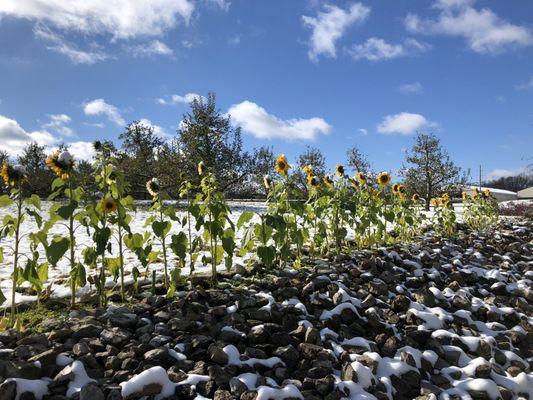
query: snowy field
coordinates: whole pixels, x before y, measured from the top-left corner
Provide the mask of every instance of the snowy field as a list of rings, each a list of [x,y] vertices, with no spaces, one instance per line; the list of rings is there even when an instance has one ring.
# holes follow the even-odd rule
[[[49,267],[49,279],[45,287],[50,286],[52,297],[61,298],[70,296],[70,289],[68,285],[68,280],[70,268],[69,261],[64,257],[56,267]],[[4,249],[4,262],[0,264],[0,288],[8,300],[1,306],[7,308],[10,304],[10,298],[7,294],[11,292],[12,253],[13,239],[7,236],[0,244]],[[164,267],[162,262],[150,264],[147,270],[142,268],[135,254],[126,249],[125,260],[125,284],[132,284],[131,269],[137,265],[142,275],[145,271],[150,277],[151,271],[155,270],[158,275],[162,272]],[[256,212],[263,212],[266,206],[264,202],[242,201],[230,201],[229,205],[232,211],[231,220],[236,223],[241,213],[245,210]],[[150,203],[146,201],[139,201],[131,224],[132,232],[145,233],[144,223],[150,214],[148,208]],[[77,245],[76,254],[81,261],[83,249],[93,243],[84,226],[76,230],[76,237]],[[37,225],[27,216],[20,234],[26,234],[37,230]],[[16,303],[32,302],[36,300],[36,296],[16,293]],[[204,266],[201,262],[201,255],[195,267],[195,273],[205,273],[211,270],[211,265]],[[67,235],[62,224],[56,224],[50,232],[51,237],[55,234]],[[12,206],[0,209],[0,218],[3,219],[5,215],[14,215],[16,207]],[[53,203],[43,201],[41,214],[44,220],[47,219],[49,207]],[[88,284],[83,288],[79,288],[77,292],[78,296],[83,296],[95,289]],[[23,255],[29,251],[29,242],[27,238],[21,244],[20,250]],[[118,245],[112,240],[112,252],[109,257],[118,257]],[[462,204],[456,204],[455,207],[459,222],[462,218]],[[178,223],[174,222],[172,227],[171,234],[184,230]],[[234,265],[238,264],[245,265],[247,260],[234,255]],[[238,248],[244,231],[241,230],[236,233],[236,241]],[[189,275],[190,267],[188,263],[182,270],[182,275]],[[170,265],[174,266],[173,262],[176,258],[171,251],[167,250],[170,257]],[[161,249],[159,242],[154,240],[153,249],[157,251]],[[116,284],[110,276],[106,286],[111,287]],[[87,275],[97,274],[96,270],[88,270]],[[353,238],[353,231],[348,230],[348,238]],[[217,269],[224,270],[225,266],[221,263]],[[182,211],[177,214],[182,218],[186,213]],[[259,218],[254,216],[253,222],[258,222]],[[28,287],[29,285],[26,281],[21,287]],[[41,246],[40,252],[45,253]],[[193,235],[199,235],[194,230]],[[433,213],[429,211],[428,216]]]

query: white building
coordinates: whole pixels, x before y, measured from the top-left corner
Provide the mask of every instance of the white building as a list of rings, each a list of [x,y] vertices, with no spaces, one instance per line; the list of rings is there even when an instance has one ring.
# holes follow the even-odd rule
[[[481,187],[481,192],[487,189],[489,189],[491,196],[499,202],[511,200],[516,200],[518,197],[516,192],[500,189],[493,188]],[[474,190],[480,188],[477,186],[468,186],[463,189],[470,197]],[[532,189],[533,191],[533,188],[529,188]]]
[[[518,190],[517,195],[518,199],[533,199],[533,186],[519,191]]]

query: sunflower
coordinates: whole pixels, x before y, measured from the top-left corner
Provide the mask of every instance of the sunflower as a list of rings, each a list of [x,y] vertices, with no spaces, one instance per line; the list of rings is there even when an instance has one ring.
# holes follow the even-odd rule
[[[463,200],[467,200],[468,199],[468,195],[467,193],[463,191],[462,194],[462,198]]]
[[[311,165],[307,165],[303,167],[304,172],[306,173],[308,177],[313,175],[314,173],[313,167]]]
[[[336,172],[337,176],[341,177],[344,176],[345,172],[344,167],[342,165],[338,164],[336,166]]]
[[[382,172],[378,174],[377,181],[379,185],[383,186],[387,186],[391,180],[391,179],[390,175],[386,172]]]
[[[272,184],[272,178],[267,174],[268,175],[264,175],[263,180],[264,187],[268,190],[271,188]]]
[[[60,152],[58,151],[49,156],[46,161],[46,164],[53,170],[55,174],[63,180],[68,180],[71,172],[74,166],[74,161],[72,155],[67,151]]]
[[[205,167],[203,161],[200,161],[198,164],[197,168],[198,172],[198,175],[203,175],[205,171]]]
[[[397,183],[396,183],[392,185],[392,192],[397,195],[399,194],[399,189],[400,185]]]
[[[285,155],[283,154],[279,154],[276,161],[275,168],[276,172],[281,175],[284,176],[286,175],[289,169],[290,168]]]
[[[17,184],[27,179],[27,171],[25,166],[19,164],[12,167],[9,163],[5,162],[2,166],[0,173],[0,177],[2,177],[6,185],[13,187]]]
[[[356,177],[350,177],[349,180],[352,185],[354,189],[359,189],[360,187],[360,185]]]
[[[103,212],[107,214],[115,212],[117,209],[117,203],[113,197],[108,197],[102,200],[102,206]]]
[[[420,199],[419,195],[416,192],[414,195],[413,193],[412,200],[414,202],[418,202]]]
[[[474,188],[472,192],[472,198],[475,199],[479,196],[479,192],[478,188]]]
[[[490,198],[490,191],[488,188],[483,191],[484,197],[488,198],[489,196]]]
[[[361,172],[358,172],[356,176],[360,184],[365,185],[367,182],[366,176]]]
[[[318,178],[314,175],[310,175],[307,177],[307,181],[308,185],[314,188],[316,188],[319,186],[319,182],[320,182]]]
[[[437,205],[438,204],[436,199],[435,198],[431,198],[430,202],[431,206],[436,207]]]
[[[151,196],[155,197],[158,195],[160,188],[159,182],[157,178],[151,178],[146,184],[146,188],[148,192]]]
[[[374,189],[372,193],[372,197],[375,199],[378,199],[380,197],[381,191],[377,189]]]
[[[328,174],[327,176],[325,176],[323,180],[324,180],[324,182],[328,188],[332,188],[333,187],[333,183],[334,183],[332,179]]]
[[[445,197],[440,197],[438,200],[439,207],[440,206],[446,208],[448,207],[450,202],[449,198]]]

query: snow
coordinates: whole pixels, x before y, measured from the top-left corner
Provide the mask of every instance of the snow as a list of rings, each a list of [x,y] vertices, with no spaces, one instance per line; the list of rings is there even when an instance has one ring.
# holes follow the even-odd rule
[[[56,356],[56,364],[61,367],[62,367],[66,366],[70,364],[75,360],[72,358],[65,353],[61,353]]]
[[[16,395],[15,400],[19,400],[21,394],[25,392],[31,392],[35,396],[36,400],[41,400],[48,392],[48,387],[49,381],[42,379],[37,380],[33,380],[18,378],[10,378],[5,381],[7,382],[12,381],[16,382]]]
[[[261,386],[257,388],[257,396],[254,400],[277,400],[289,398],[305,399],[297,387],[293,384],[289,384],[280,389],[273,388],[266,386]]]
[[[74,375],[74,379],[70,381],[66,395],[68,397],[70,397],[81,390],[82,387],[91,382],[95,382],[95,380],[91,378],[87,375],[86,371],[82,362],[78,361],[74,361],[70,367]]]
[[[142,391],[142,388],[150,384],[159,384],[162,388],[160,393],[155,398],[155,400],[160,400],[166,397],[168,397],[174,394],[176,383],[171,382],[165,369],[160,366],[155,366],[148,369],[133,377],[128,381],[120,383],[121,389],[121,393],[124,398],[134,393]]]
[[[228,345],[223,348],[223,350],[228,356],[228,365],[244,365],[253,366],[258,364],[271,368],[278,364],[285,365],[283,361],[278,357],[272,357],[265,359],[251,358],[242,362],[240,358],[240,353],[238,349],[233,345]]]

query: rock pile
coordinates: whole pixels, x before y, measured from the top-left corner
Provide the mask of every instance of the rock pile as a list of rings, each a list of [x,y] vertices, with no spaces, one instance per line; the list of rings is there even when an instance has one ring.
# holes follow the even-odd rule
[[[444,240],[429,234],[416,243],[353,253],[330,261],[318,260],[297,271],[292,270],[276,271],[261,278],[238,275],[213,290],[198,286],[171,299],[144,293],[131,304],[86,312],[73,312],[67,320],[46,320],[38,329],[19,333],[12,331],[0,332],[0,400],[62,400],[71,398],[81,400],[186,399],[247,400],[288,399],[504,399],[533,398],[533,376],[531,372],[533,357],[533,232],[531,224],[512,225],[509,221],[488,237],[463,231],[454,240]]]

